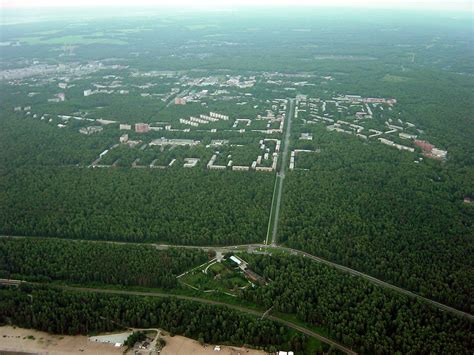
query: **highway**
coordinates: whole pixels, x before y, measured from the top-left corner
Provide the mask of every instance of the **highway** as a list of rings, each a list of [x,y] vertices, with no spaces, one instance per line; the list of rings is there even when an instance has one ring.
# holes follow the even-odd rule
[[[263,317],[281,324],[328,344],[341,351],[347,354],[357,354],[357,353],[332,340],[301,326],[273,315],[269,315],[262,311],[236,305],[197,297],[156,292],[147,292],[124,290],[105,289],[97,288],[77,287],[57,285],[52,285],[52,286],[66,291],[99,293],[120,295],[135,296],[158,297],[162,298],[166,297],[212,305],[231,308],[240,312],[252,315],[263,319]],[[28,283],[38,285],[43,283],[27,282],[20,280],[0,279],[0,284],[7,285],[16,285]]]

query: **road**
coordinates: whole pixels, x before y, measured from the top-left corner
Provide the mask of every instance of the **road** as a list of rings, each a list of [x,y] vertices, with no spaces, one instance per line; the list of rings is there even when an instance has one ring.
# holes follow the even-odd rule
[[[269,227],[267,233],[266,243],[268,246],[268,242],[271,229],[271,245],[276,247],[277,240],[277,236],[282,194],[288,155],[291,131],[291,123],[294,113],[294,99],[289,99],[289,105],[288,114],[286,118],[286,126],[284,130],[284,136],[282,144],[282,150],[280,162],[280,169],[276,176],[275,185],[272,200],[269,222]],[[277,199],[274,206],[275,197]]]
[[[459,316],[464,317],[471,321],[474,321],[474,316],[470,314],[451,307],[414,293],[371,276],[345,266],[331,262],[303,251],[280,246],[276,248],[291,254],[301,256],[337,269],[355,276],[363,278],[377,285],[404,295],[420,300],[433,306],[439,309],[453,314]]]
[[[177,299],[224,307],[230,308],[235,310],[261,318],[264,316],[268,319],[284,325],[330,345],[339,350],[347,354],[358,354],[353,351],[336,342],[297,324],[272,315],[265,314],[266,312],[261,311],[236,305],[197,297],[157,292],[147,292],[124,290],[105,289],[97,288],[78,287],[58,285],[54,285],[52,286],[66,291],[81,292],[87,292],[109,294],[135,296],[157,297],[164,298],[175,298]],[[43,283],[27,282],[20,280],[0,279],[0,284],[7,285],[16,285],[28,283],[31,284],[41,284]]]
[[[87,242],[107,243],[123,245],[141,245],[154,247],[159,250],[164,250],[172,248],[197,249],[202,250],[207,252],[212,250],[224,253],[231,251],[244,251],[250,253],[261,253],[264,251],[279,250],[291,255],[306,257],[316,262],[318,262],[355,276],[363,278],[379,286],[413,298],[415,298],[439,309],[450,313],[454,315],[464,317],[471,321],[474,321],[474,316],[470,314],[422,296],[397,286],[391,284],[359,271],[350,268],[327,260],[300,250],[290,248],[276,245],[272,246],[264,244],[244,244],[240,245],[216,247],[217,246],[201,246],[179,245],[140,243],[134,243],[110,241],[89,241]],[[10,236],[0,235],[0,238],[37,238],[39,237]],[[46,239],[60,239],[54,238],[40,237]],[[61,239],[70,241],[72,239]]]

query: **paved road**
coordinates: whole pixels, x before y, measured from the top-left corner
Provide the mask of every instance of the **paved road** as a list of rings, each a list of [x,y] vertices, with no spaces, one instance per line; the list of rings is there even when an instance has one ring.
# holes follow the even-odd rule
[[[294,99],[289,99],[289,105],[288,114],[286,118],[286,127],[284,132],[284,136],[282,145],[282,149],[280,164],[280,170],[276,176],[275,186],[272,201],[272,208],[269,223],[272,222],[272,231],[271,233],[272,239],[271,245],[276,247],[277,239],[277,234],[280,211],[282,194],[288,155],[291,131],[291,121],[294,115]],[[275,198],[276,193],[276,203],[273,209],[273,202]],[[268,244],[268,238],[269,236],[267,232],[266,244]]]
[[[303,251],[281,246],[273,246],[262,244],[244,244],[240,245],[216,247],[217,246],[200,246],[178,245],[139,243],[135,243],[108,241],[90,241],[88,242],[106,243],[126,245],[132,244],[150,246],[160,250],[164,250],[172,248],[197,249],[205,251],[219,251],[224,253],[231,251],[245,251],[249,253],[261,253],[269,248],[283,251],[291,255],[295,255],[308,258],[339,270],[365,279],[377,285],[407,296],[412,297],[427,303],[443,311],[448,312],[457,316],[465,317],[472,322],[474,321],[474,315],[443,304],[381,280],[369,275],[342,265],[326,260]],[[0,235],[0,238],[38,238],[36,237],[10,236]],[[41,237],[47,239],[60,239],[58,238],[53,238]],[[70,241],[72,239],[65,239]]]
[[[106,243],[128,245],[132,244],[150,246],[160,250],[164,250],[172,248],[197,249],[202,250],[207,252],[211,250],[223,252],[236,251],[245,251],[249,253],[261,253],[269,248],[283,251],[291,255],[295,255],[308,258],[339,270],[365,279],[377,285],[407,296],[412,297],[427,303],[443,311],[459,316],[464,317],[471,321],[474,321],[474,316],[468,313],[443,304],[381,280],[369,275],[342,265],[326,260],[303,251],[281,246],[271,246],[263,244],[246,244],[231,246],[224,246],[220,247],[210,246],[200,246],[178,245],[139,243],[133,243],[109,241],[90,241],[88,242]],[[10,236],[0,235],[0,238],[38,238],[36,237]],[[58,238],[53,238],[41,237],[47,239],[60,239]],[[66,239],[70,241],[71,239]]]
[[[256,310],[249,308],[217,301],[196,297],[156,292],[147,292],[123,290],[106,289],[68,286],[55,285],[53,286],[67,291],[82,292],[87,292],[111,294],[136,296],[161,297],[173,298],[206,304],[226,307],[261,318],[265,315],[266,318],[281,324],[324,342],[347,354],[356,354],[355,352],[334,341],[323,336],[308,329],[291,322],[272,315],[266,315],[265,312]],[[33,284],[40,284],[42,283],[31,282],[27,282],[20,280],[0,279],[0,284],[7,285],[16,285],[28,283]]]
[[[393,285],[371,276],[345,266],[337,264],[313,255],[300,250],[293,249],[285,247],[278,246],[277,249],[287,252],[291,254],[309,258],[314,261],[319,262],[355,276],[361,277],[377,285],[423,301],[439,309],[454,314],[458,316],[465,317],[472,322],[474,320],[474,316],[470,314],[451,307],[440,303],[436,301],[429,299],[397,286]]]

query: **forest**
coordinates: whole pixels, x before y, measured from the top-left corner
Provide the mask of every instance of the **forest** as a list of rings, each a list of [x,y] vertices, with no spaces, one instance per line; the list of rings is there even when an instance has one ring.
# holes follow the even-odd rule
[[[381,279],[468,312],[473,312],[474,254],[473,235],[474,208],[462,200],[472,193],[472,180],[466,179],[472,172],[456,168],[456,163],[425,161],[421,164],[413,164],[413,153],[403,153],[375,142],[366,143],[354,138],[316,129],[313,144],[321,149],[320,153],[311,156],[314,160],[309,171],[296,171],[288,174],[284,191],[279,241],[291,247],[304,250],[310,253],[364,272]]]
[[[272,281],[266,286],[244,290],[242,297],[265,308],[274,307],[274,311],[296,315],[298,319],[328,332],[329,335],[362,354],[470,354],[474,348],[474,338],[472,330],[472,324],[469,320],[453,316],[407,296],[403,296],[375,285],[366,280],[348,275],[329,267],[301,257],[268,257],[251,254],[242,257],[251,265],[254,271]]]
[[[167,298],[124,296],[64,291],[46,287],[25,285],[18,288],[0,287],[0,325],[11,324],[26,328],[32,328],[55,334],[75,335],[80,334],[85,335],[112,331],[120,329],[117,323],[127,327],[148,328],[161,328],[173,334],[186,336],[197,340],[202,343],[245,345],[271,351],[286,349],[303,350],[307,339],[269,320],[262,320],[225,307]]]
[[[95,284],[152,287],[168,289],[177,287],[178,283],[176,277],[183,272],[207,261],[208,257],[204,251],[189,249],[178,249],[158,250],[151,246],[116,244],[112,243],[81,241],[74,241],[38,238],[0,238],[0,278],[16,279],[42,282],[61,281],[82,284]]]
[[[0,110],[0,138],[2,142],[2,149],[0,149],[0,172],[8,168],[9,170],[23,166],[35,167],[40,166],[65,166],[88,165],[104,150],[112,144],[116,139],[111,137],[97,136],[86,137],[76,131],[63,130],[36,119],[26,119],[17,117],[6,110]]]
[[[58,167],[38,167],[34,169],[26,167],[0,171],[0,233],[11,235],[43,236],[136,242],[160,242],[177,244],[210,245],[238,244],[264,241],[272,193],[273,175],[260,173],[238,174],[232,172],[200,171],[193,169],[162,170],[156,169],[97,169]]]
[[[426,304],[381,288],[365,280],[352,277],[334,269],[300,257],[276,256],[271,257],[251,254],[246,254],[242,256],[256,272],[270,281],[268,285],[244,290],[239,295],[242,299],[265,309],[272,307],[278,312],[295,316],[306,324],[317,327],[331,337],[363,353],[391,353],[395,351],[421,353],[432,351],[436,353],[463,353],[463,349],[474,349],[474,338],[470,333],[472,326],[470,322],[440,311]],[[208,260],[207,252],[183,249],[156,250],[150,246],[86,241],[74,241],[38,238],[5,238],[0,238],[0,277],[41,282],[62,282],[66,284],[86,285],[90,284],[155,287],[167,289],[178,288],[177,275]]]
[[[341,94],[394,98],[398,101],[387,118],[415,123],[410,132],[449,152],[446,162],[423,158],[418,148],[414,153],[400,152],[379,142],[328,132],[324,124],[304,124],[304,114],[292,122],[290,149],[307,148],[321,152],[297,155],[297,166],[308,170],[285,171],[277,243],[304,251],[354,269],[466,312],[474,313],[474,203],[474,156],[472,15],[448,13],[341,9],[310,10],[280,9],[266,13],[260,9],[176,16],[160,13],[103,15],[94,13],[42,17],[45,21],[2,25],[0,73],[0,234],[24,238],[0,237],[0,276],[52,284],[47,286],[0,287],[0,324],[13,324],[61,334],[86,334],[117,330],[117,323],[138,327],[158,327],[205,342],[253,346],[270,350],[302,350],[312,341],[270,321],[254,318],[230,309],[169,298],[133,297],[63,291],[53,287],[69,284],[111,288],[151,287],[180,292],[175,276],[209,259],[205,252],[182,249],[157,250],[134,242],[194,245],[227,245],[263,242],[267,232],[275,174],[205,170],[206,161],[219,148],[218,162],[224,164],[230,159],[248,166],[260,152],[258,141],[265,135],[250,129],[266,129],[266,121],[253,121],[242,134],[230,121],[215,123],[219,133],[201,129],[151,131],[147,133],[119,130],[118,122],[149,122],[160,126],[173,121],[173,128],[189,128],[177,123],[179,118],[215,110],[237,117],[252,118],[273,106],[272,100],[306,95],[327,100]],[[474,346],[472,323],[409,298],[303,258],[278,256],[278,249],[272,255],[243,255],[253,270],[267,279],[269,284],[243,289],[234,300],[262,310],[272,308],[273,315],[301,323],[364,354],[473,354]],[[201,140],[196,148],[149,148],[144,143],[161,136]],[[197,80],[231,75],[257,79],[252,87],[196,85]],[[118,121],[87,137],[77,131],[92,121],[71,119],[63,128],[61,114]],[[106,154],[101,163],[117,165],[110,168],[86,168],[102,152],[117,143],[124,132],[143,143],[132,149],[124,144]],[[3,79],[10,69],[38,70],[43,65],[54,65],[54,72]],[[203,99],[174,106],[174,96],[203,91]],[[139,157],[138,165],[164,165],[177,158],[175,165],[168,169],[130,168]],[[84,96],[84,90],[99,88],[113,85],[115,92]],[[181,169],[184,157],[201,158],[195,169]],[[387,123],[376,114],[366,128],[385,129]],[[229,146],[204,148],[215,139],[229,139]],[[298,140],[302,132],[313,134],[313,140]],[[64,101],[52,99],[59,92],[65,92]],[[334,105],[334,118],[344,118]],[[279,133],[264,137],[281,138]],[[41,121],[43,112],[51,115]]]

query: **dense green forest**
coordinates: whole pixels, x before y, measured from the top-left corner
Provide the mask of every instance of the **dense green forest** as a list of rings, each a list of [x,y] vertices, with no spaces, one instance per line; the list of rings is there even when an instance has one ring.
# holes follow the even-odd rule
[[[117,323],[128,327],[147,328],[159,327],[172,333],[189,337],[204,343],[244,345],[244,344],[273,351],[286,348],[302,349],[306,342],[306,338],[293,333],[271,321],[258,319],[225,307],[202,304],[170,298],[137,297],[71,292],[36,286],[23,286],[19,288],[10,288],[0,287],[0,324],[13,324],[21,327],[32,328],[55,334],[66,334],[71,335],[96,333],[117,330]]]
[[[180,249],[158,250],[151,246],[144,246],[117,244],[97,242],[71,241],[35,238],[28,239],[14,238],[0,238],[0,278],[6,278],[45,282],[52,281],[65,281],[85,284],[90,283],[167,288],[173,288],[178,286],[176,277],[183,272],[208,260],[207,254],[203,251],[188,249]]]
[[[469,312],[473,312],[474,259],[473,261],[474,210],[471,205],[463,203],[463,197],[472,194],[473,170],[458,169],[452,164],[426,160],[421,164],[413,164],[413,154],[400,152],[375,142],[367,144],[357,139],[316,130],[313,144],[321,149],[320,153],[312,155],[313,160],[310,171],[289,173],[285,182],[279,241],[295,248],[304,250],[369,274],[418,293]]]
[[[35,169],[25,168],[10,170],[0,170],[0,232],[4,234],[64,237],[72,238],[137,242],[164,242],[180,244],[209,245],[237,244],[264,241],[269,211],[273,174],[238,174],[230,172],[200,171],[193,169],[161,170],[155,169],[84,169],[61,167],[39,167]]]
[[[60,129],[55,126],[51,126],[37,119],[30,118],[28,119],[17,117],[10,112],[1,110],[0,113],[0,138],[2,145],[0,151],[0,171],[21,166],[37,167],[35,166],[61,166],[76,165],[80,164],[84,165],[89,164],[96,159],[99,153],[111,145],[113,141],[110,137],[98,136],[87,137],[75,131]]]
[[[366,128],[385,129],[388,119],[414,123],[409,132],[449,152],[444,162],[424,158],[418,148],[414,153],[400,152],[373,139],[364,140],[327,131],[322,121],[308,123],[309,111],[292,121],[290,148],[318,150],[296,156],[296,166],[307,170],[285,171],[277,242],[342,264],[456,308],[474,314],[474,203],[474,156],[472,15],[459,13],[341,9],[255,9],[232,12],[174,14],[150,11],[144,14],[114,10],[103,15],[77,9],[73,17],[65,11],[35,13],[43,20],[36,23],[21,21],[1,24],[0,101],[0,234],[36,237],[29,239],[0,238],[0,277],[68,284],[158,287],[173,290],[178,274],[207,260],[206,253],[182,249],[159,251],[147,246],[105,244],[100,241],[161,243],[195,245],[226,245],[263,242],[266,236],[275,174],[205,170],[210,157],[218,151],[217,163],[250,165],[262,151],[259,142],[263,137],[282,139],[282,134],[251,131],[277,127],[279,123],[253,119],[270,109],[277,115],[282,107],[271,100],[307,96],[327,100],[343,94],[397,99],[395,107],[377,106]],[[299,257],[245,255],[253,271],[265,276],[269,285],[248,288],[235,299],[297,319],[363,354],[473,354],[472,323],[377,286]],[[267,350],[304,348],[308,340],[271,322],[257,320],[226,308],[168,299],[113,296],[69,292],[45,287],[23,285],[18,289],[0,287],[0,321],[62,334],[83,334],[114,330],[118,323],[139,327],[158,327],[205,342],[254,345]],[[178,119],[211,111],[227,113],[232,119],[191,128]],[[145,144],[160,137],[200,140],[201,144],[191,147],[150,147]],[[105,150],[118,143],[122,133],[139,142],[132,148],[125,143],[109,151],[100,162],[110,168],[86,168]],[[119,123],[152,122],[149,133],[119,129]],[[328,116],[343,120],[346,113],[328,101]],[[78,133],[81,127],[101,124],[102,131],[88,136]],[[187,156],[201,159],[194,169],[181,168]],[[175,164],[167,169],[131,168],[133,162],[140,166],[167,165],[176,158]],[[193,96],[185,105],[174,105],[174,97]],[[236,117],[252,119],[251,125],[232,125]],[[235,85],[235,79],[256,80],[249,86]],[[211,145],[212,140],[229,139],[229,145]],[[313,133],[313,141],[299,139],[301,133]],[[109,125],[92,120],[100,118],[117,121]],[[22,14],[6,11],[8,20]],[[102,91],[87,96],[83,90]],[[388,136],[400,142],[398,132]],[[57,115],[81,116],[71,120]],[[355,116],[357,109],[353,107],[346,111]]]
[[[413,299],[382,288],[360,278],[351,276],[329,267],[300,257],[267,257],[259,255],[247,255],[243,258],[249,262],[253,270],[272,281],[266,286],[246,290],[243,295],[245,299],[268,308],[273,306],[274,311],[293,314],[302,321],[327,330],[330,336],[359,352],[365,354],[429,354],[470,354],[474,349],[474,337],[472,331],[472,324],[469,320],[456,317]]]

